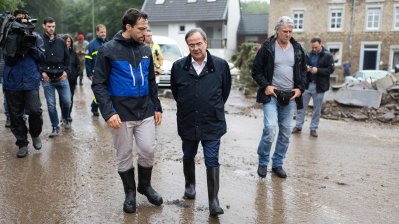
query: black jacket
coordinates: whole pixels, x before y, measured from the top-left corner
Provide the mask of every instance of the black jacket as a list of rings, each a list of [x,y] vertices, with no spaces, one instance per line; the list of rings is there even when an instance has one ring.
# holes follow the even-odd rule
[[[121,30],[112,38],[112,40],[106,43],[99,49],[94,69],[92,87],[93,92],[95,96],[104,120],[108,120],[113,114],[119,114],[121,121],[134,121],[143,120],[154,115],[154,111],[162,112],[161,104],[158,98],[157,93],[151,49],[147,45],[123,38]]]
[[[73,48],[68,48],[69,57],[70,63],[70,72],[68,75],[68,82],[71,84],[76,84],[77,82],[77,80],[80,74],[80,63],[79,58],[77,54]]]
[[[46,60],[40,64],[40,68],[41,72],[46,72],[50,79],[58,79],[61,75],[64,70],[68,75],[70,72],[69,55],[67,47],[65,42],[62,38],[57,35],[51,41],[47,34],[44,34],[43,37],[44,44],[43,48],[45,49]]]
[[[275,51],[275,46],[276,36],[274,35],[269,38],[263,43],[254,60],[252,70],[252,76],[259,86],[257,93],[257,97],[256,101],[259,103],[266,103],[270,102],[270,97],[264,93],[267,86],[272,85],[273,75],[274,71]],[[294,48],[294,53],[295,63],[293,71],[294,71],[294,88],[299,88],[303,94],[305,88],[305,83],[306,61],[306,56],[300,44],[295,41],[293,37],[289,40]],[[299,109],[303,108],[302,97],[298,97],[300,98],[295,99],[297,104],[297,108]]]
[[[175,62],[172,67],[171,74],[171,88],[174,98],[177,103],[177,119],[178,133],[182,139],[193,140],[216,140],[226,133],[226,124],[224,110],[224,105],[228,98],[231,87],[231,77],[229,67],[226,61],[220,58],[213,56],[207,50],[207,64],[199,75],[197,75],[191,63],[192,57],[190,55]]]
[[[323,46],[321,51],[318,55],[317,72],[315,75],[316,79],[315,78],[316,86],[316,92],[319,93],[325,92],[329,90],[330,84],[330,74],[334,73],[335,68],[334,61],[332,54],[326,49]],[[311,82],[312,81],[309,73],[308,72],[306,79],[306,89],[308,89],[310,81]],[[311,52],[309,52],[309,53],[306,58],[307,58],[307,64],[310,64],[310,56]]]

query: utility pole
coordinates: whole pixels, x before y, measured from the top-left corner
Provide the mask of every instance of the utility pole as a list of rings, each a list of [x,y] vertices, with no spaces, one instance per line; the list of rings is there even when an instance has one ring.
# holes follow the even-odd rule
[[[92,0],[92,39],[94,39],[95,35],[95,21],[94,6],[94,0]]]

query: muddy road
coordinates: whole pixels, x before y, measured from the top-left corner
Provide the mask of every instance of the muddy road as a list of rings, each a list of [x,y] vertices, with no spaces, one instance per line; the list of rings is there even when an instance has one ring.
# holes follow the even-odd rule
[[[196,158],[197,200],[186,200],[182,198],[184,191],[184,180],[182,166],[181,142],[176,130],[175,115],[176,109],[173,99],[161,97],[164,110],[162,125],[157,128],[157,150],[152,185],[163,195],[164,203],[161,207],[152,206],[143,195],[137,194],[138,208],[136,214],[125,214],[122,209],[124,197],[123,188],[115,164],[115,155],[109,130],[103,119],[90,116],[90,102],[93,95],[86,79],[84,85],[77,87],[74,102],[72,129],[62,131],[62,135],[52,139],[48,138],[51,128],[44,96],[42,102],[44,125],[42,136],[43,148],[37,152],[30,144],[28,157],[16,159],[17,148],[14,144],[15,140],[9,129],[4,129],[5,117],[0,114],[0,223],[181,223],[364,223],[399,223],[399,128],[367,123],[321,120],[318,138],[309,137],[308,119],[301,134],[292,137],[284,167],[288,175],[287,179],[278,178],[269,171],[265,180],[257,176],[257,156],[256,151],[263,123],[262,110],[254,109],[252,100],[244,99],[237,91],[233,91],[227,106],[228,133],[222,138],[220,157],[221,169],[219,200],[226,213],[217,218],[209,217],[206,183],[206,172],[201,148]]]

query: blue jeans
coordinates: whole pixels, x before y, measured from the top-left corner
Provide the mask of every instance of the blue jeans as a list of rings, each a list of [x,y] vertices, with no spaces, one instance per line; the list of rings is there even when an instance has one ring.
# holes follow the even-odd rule
[[[289,143],[289,139],[291,135],[291,123],[296,106],[295,100],[291,100],[287,106],[279,106],[277,101],[275,97],[271,97],[271,102],[263,104],[264,118],[264,126],[262,136],[258,147],[258,151],[259,165],[266,166],[268,165],[270,152],[278,129],[279,130],[275,147],[275,151],[272,158],[273,162],[272,167],[278,167],[283,165],[283,161],[286,155]]]
[[[71,102],[71,94],[69,84],[67,79],[63,80],[61,80],[54,82],[47,82],[43,81],[42,83],[46,100],[47,102],[48,110],[50,118],[52,125],[53,128],[58,127],[59,123],[59,120],[56,107],[57,106],[56,101],[56,97],[55,90],[57,90],[59,96],[60,102],[61,107],[62,119],[67,119],[69,115],[69,113]]]
[[[216,139],[218,140],[201,140],[201,145],[202,143],[203,149],[206,168],[216,168],[220,166],[219,162],[218,161],[219,157],[220,139]],[[183,159],[183,160],[187,160],[194,159],[197,153],[198,147],[200,141],[198,140],[195,141],[182,139]]]
[[[312,97],[313,101],[313,106],[312,119],[310,125],[310,130],[316,130],[318,127],[319,121],[320,121],[322,105],[324,96],[324,92],[322,93],[317,93],[316,90],[316,84],[312,83],[310,83],[308,89],[306,89],[302,96],[303,96],[303,109],[299,110],[297,115],[296,118],[296,127],[301,129],[304,123],[306,112],[309,102]]]

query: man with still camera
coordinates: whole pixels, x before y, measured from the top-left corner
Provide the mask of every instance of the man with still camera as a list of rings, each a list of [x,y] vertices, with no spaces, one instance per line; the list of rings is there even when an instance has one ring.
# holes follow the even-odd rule
[[[31,43],[22,42],[23,38],[13,39],[22,41],[15,44],[22,47],[15,50],[15,54],[11,55],[5,54],[4,79],[3,87],[6,95],[8,111],[11,119],[11,130],[17,140],[16,144],[19,148],[17,155],[18,158],[22,158],[28,155],[28,146],[29,142],[27,137],[28,129],[31,136],[34,148],[37,150],[41,149],[42,143],[40,138],[43,122],[41,104],[39,93],[40,79],[41,79],[39,67],[39,63],[45,60],[45,55],[41,47],[43,42],[39,35],[33,33],[30,35],[36,39],[35,43],[31,47]],[[15,21],[19,27],[23,27],[29,23],[28,16],[28,12],[21,9],[14,11]],[[29,130],[24,119],[24,114],[28,115]],[[13,40],[7,39],[8,43]]]
[[[60,131],[58,115],[56,107],[56,98],[55,89],[58,92],[60,101],[62,116],[62,120],[64,128],[68,129],[71,127],[69,113],[71,102],[71,94],[67,76],[70,71],[69,64],[69,53],[65,41],[55,33],[56,24],[54,19],[50,17],[45,17],[43,24],[43,28],[45,32],[43,36],[46,59],[40,66],[43,81],[42,84],[43,86],[49,114],[52,125],[52,131],[49,137],[54,137],[59,135]]]

